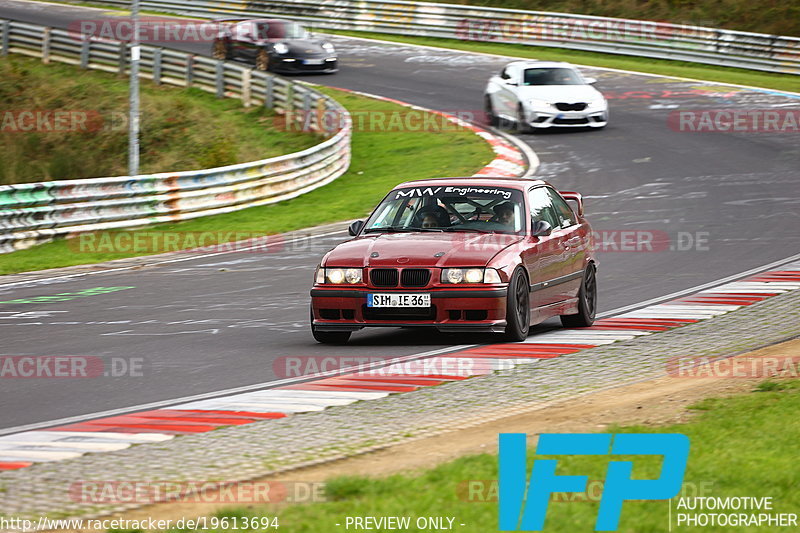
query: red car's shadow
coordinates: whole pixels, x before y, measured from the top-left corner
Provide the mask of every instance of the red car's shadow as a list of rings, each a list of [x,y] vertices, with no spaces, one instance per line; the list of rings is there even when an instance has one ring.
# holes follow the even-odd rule
[[[444,347],[462,345],[484,345],[501,343],[505,342],[500,334],[473,333],[446,333],[440,332],[434,328],[398,328],[390,329],[378,328],[374,329],[366,328],[353,334],[349,341],[347,346],[411,346]],[[557,319],[552,319],[531,327],[529,337],[563,327]]]

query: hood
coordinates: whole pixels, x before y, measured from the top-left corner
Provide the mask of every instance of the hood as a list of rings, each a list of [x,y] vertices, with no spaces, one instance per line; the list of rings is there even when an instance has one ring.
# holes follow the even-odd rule
[[[341,244],[326,255],[325,267],[474,267],[485,266],[500,251],[520,241],[524,237],[516,235],[455,232],[457,233],[391,233],[363,236]]]
[[[519,87],[518,95],[520,100],[536,99],[545,101],[551,103],[563,102],[568,103],[588,102],[601,96],[601,93],[591,85],[542,85],[538,86],[525,86]]]

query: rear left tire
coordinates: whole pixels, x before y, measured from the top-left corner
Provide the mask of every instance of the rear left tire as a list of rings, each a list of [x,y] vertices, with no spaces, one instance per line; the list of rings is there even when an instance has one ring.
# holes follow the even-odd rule
[[[588,327],[592,326],[595,320],[596,313],[597,293],[596,270],[595,265],[590,263],[585,270],[578,296],[578,313],[570,315],[561,315],[560,317],[563,327]]]
[[[256,69],[262,71],[267,71],[271,69],[271,59],[269,53],[264,49],[260,49],[256,56],[255,63]]]

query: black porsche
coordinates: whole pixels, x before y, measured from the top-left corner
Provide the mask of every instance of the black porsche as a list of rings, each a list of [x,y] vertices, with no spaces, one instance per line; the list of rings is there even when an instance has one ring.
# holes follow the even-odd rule
[[[338,60],[334,46],[326,40],[316,38],[300,24],[293,21],[282,19],[222,19],[214,21],[220,30],[212,45],[212,56],[217,59],[240,59],[254,62],[256,69],[289,73],[308,72],[333,73],[338,71]]]

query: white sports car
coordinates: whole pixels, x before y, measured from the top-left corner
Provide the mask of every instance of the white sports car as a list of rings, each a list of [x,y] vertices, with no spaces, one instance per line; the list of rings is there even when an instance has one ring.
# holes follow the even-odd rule
[[[485,90],[485,109],[489,123],[494,126],[506,121],[516,124],[518,131],[529,132],[536,128],[565,127],[580,127],[603,128],[608,124],[609,112],[607,102],[601,93],[592,86],[597,80],[590,78],[584,78],[575,67],[567,63],[535,61],[515,61],[505,66],[499,74],[491,77]]]

